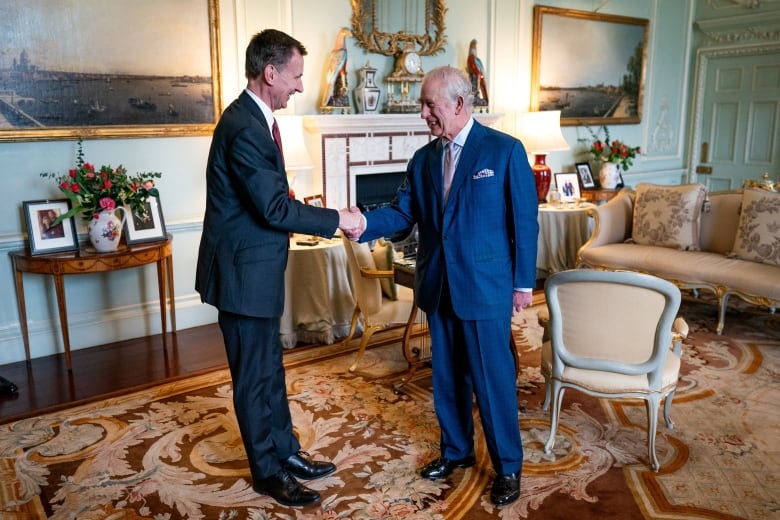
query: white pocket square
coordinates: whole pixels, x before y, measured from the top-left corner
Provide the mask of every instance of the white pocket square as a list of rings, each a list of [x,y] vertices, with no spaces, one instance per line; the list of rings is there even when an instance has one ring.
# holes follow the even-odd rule
[[[491,169],[483,169],[478,172],[471,177],[475,180],[484,178],[491,177],[495,175],[494,171]]]

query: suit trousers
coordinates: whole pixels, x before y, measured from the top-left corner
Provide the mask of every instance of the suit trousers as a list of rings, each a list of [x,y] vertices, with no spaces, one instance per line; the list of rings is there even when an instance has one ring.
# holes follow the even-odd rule
[[[516,375],[513,354],[508,347],[511,328],[511,315],[499,320],[464,321],[457,317],[452,307],[448,285],[445,281],[438,309],[428,315],[432,347],[434,405],[441,431],[441,456],[453,460],[460,459],[474,453],[473,397],[476,397],[489,454],[494,468],[499,476],[521,471],[523,452],[520,434],[516,388]]]
[[[232,378],[234,407],[243,443],[246,451],[252,478],[256,480],[274,475],[281,469],[280,461],[300,451],[300,444],[294,434],[287,395],[281,343],[279,337],[279,318],[257,318],[220,311],[218,320],[223,336]]]

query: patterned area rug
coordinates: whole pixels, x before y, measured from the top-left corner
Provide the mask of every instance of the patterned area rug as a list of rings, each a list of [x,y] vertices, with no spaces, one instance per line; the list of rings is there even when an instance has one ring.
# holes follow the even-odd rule
[[[286,356],[290,404],[297,433],[306,452],[335,461],[338,472],[308,484],[323,494],[322,504],[309,508],[286,508],[252,491],[233,411],[229,375],[225,370],[0,426],[0,519],[269,519],[532,519],[579,518],[767,519],[780,517],[780,318],[754,308],[735,306],[728,314],[724,336],[714,335],[715,306],[686,300],[681,312],[692,328],[685,346],[683,373],[672,411],[676,427],[670,431],[660,420],[657,444],[661,472],[649,471],[646,450],[646,417],[642,402],[598,400],[573,391],[567,392],[554,453],[547,457],[542,449],[549,430],[549,415],[540,411],[544,390],[538,367],[541,335],[533,308],[516,317],[513,325],[521,352],[521,371],[518,380],[525,457],[520,500],[504,508],[493,507],[488,497],[493,474],[482,439],[478,440],[477,466],[456,472],[449,481],[432,482],[416,476],[416,469],[438,453],[438,426],[433,412],[429,370],[423,368],[397,394],[392,386],[404,373],[405,366],[397,344],[370,349],[356,374],[346,371],[354,355],[323,347],[323,356]]]

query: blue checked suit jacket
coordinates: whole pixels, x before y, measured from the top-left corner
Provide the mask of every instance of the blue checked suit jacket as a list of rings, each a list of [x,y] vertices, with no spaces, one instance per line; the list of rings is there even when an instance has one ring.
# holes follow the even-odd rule
[[[531,288],[535,287],[538,225],[537,216],[537,194],[526,151],[520,141],[506,134],[475,122],[462,150],[446,206],[442,194],[442,139],[435,139],[417,151],[409,163],[405,179],[392,206],[366,213],[367,227],[360,241],[368,241],[418,225],[418,245],[415,281],[415,294],[419,307],[429,313],[437,309],[445,274],[448,280],[454,311],[463,320],[501,319],[511,317],[513,288]]]

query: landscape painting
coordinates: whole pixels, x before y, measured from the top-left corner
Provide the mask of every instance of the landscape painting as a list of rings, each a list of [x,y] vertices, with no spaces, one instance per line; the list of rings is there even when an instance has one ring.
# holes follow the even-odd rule
[[[635,124],[641,122],[648,26],[648,20],[644,19],[549,7],[536,5],[534,9],[531,110],[561,110],[561,125],[620,124]]]
[[[207,135],[211,133],[220,112],[218,26],[218,0],[26,0],[22,2],[3,2],[0,6],[0,99],[0,141],[50,140],[55,139]]]

